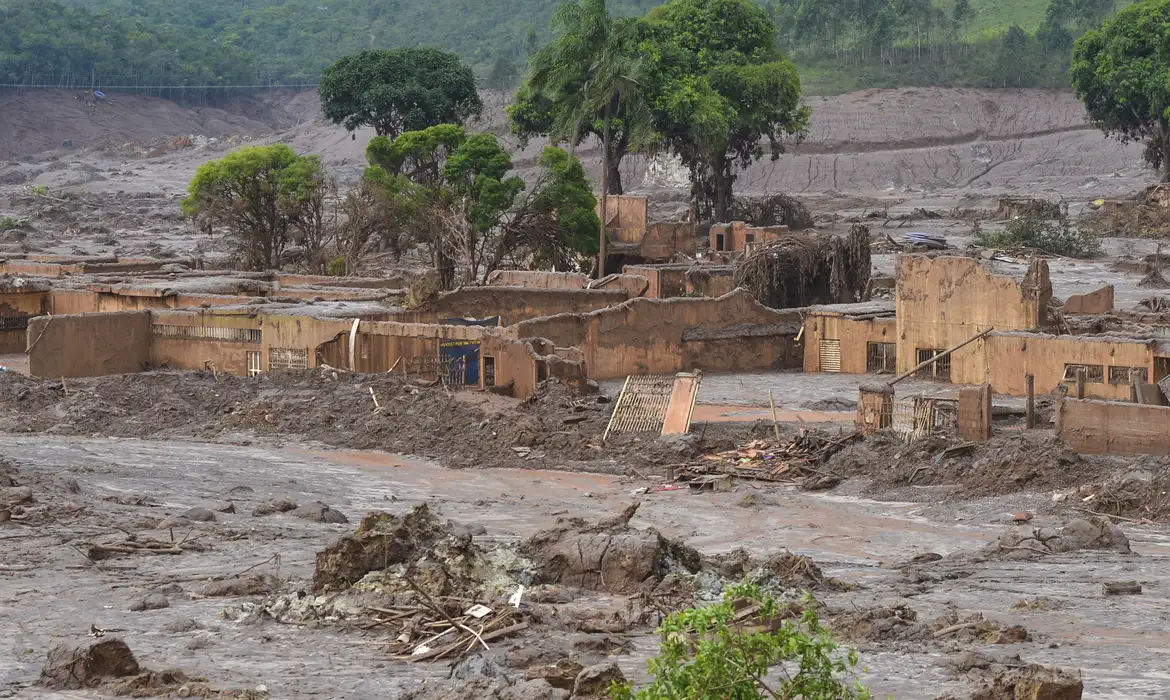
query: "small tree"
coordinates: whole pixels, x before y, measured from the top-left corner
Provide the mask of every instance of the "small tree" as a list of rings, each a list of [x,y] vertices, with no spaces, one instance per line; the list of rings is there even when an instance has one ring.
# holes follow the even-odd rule
[[[219,227],[225,229],[243,266],[248,269],[280,269],[283,253],[298,231],[308,231],[312,228],[317,205],[321,204],[327,185],[319,156],[299,156],[284,144],[240,148],[221,159],[205,163],[198,168],[181,205],[184,213],[209,230]]]
[[[1170,78],[1170,0],[1144,0],[1122,10],[1098,30],[1088,32],[1075,42],[1070,77],[1077,95],[1083,102],[1092,121],[1109,136],[1115,137],[1124,143],[1134,140],[1146,140],[1145,160],[1154,168],[1160,168],[1160,181],[1170,183]]]
[[[395,137],[407,131],[414,131],[445,123],[461,124],[466,120],[481,113],[483,108],[472,71],[454,54],[434,49],[400,48],[391,50],[366,50],[342,58],[324,70],[318,91],[326,118],[352,131],[362,126],[372,126],[378,135]]]
[[[707,607],[685,610],[671,614],[661,626],[662,641],[659,655],[648,662],[654,680],[637,691],[631,684],[615,684],[610,695],[617,700],[706,700],[710,698],[733,698],[747,700],[770,698],[816,700],[862,700],[872,697],[852,676],[858,659],[855,651],[838,649],[810,606],[801,614],[773,629],[771,623],[787,611],[786,606],[752,585],[743,585],[727,590],[721,603]],[[743,630],[734,623],[739,603],[760,604],[759,614],[764,624],[764,631]],[[779,679],[774,681],[768,677],[777,668]]]

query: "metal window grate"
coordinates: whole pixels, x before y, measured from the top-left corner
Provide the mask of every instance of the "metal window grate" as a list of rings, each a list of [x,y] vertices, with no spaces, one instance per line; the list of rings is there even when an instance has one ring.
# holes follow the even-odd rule
[[[947,355],[918,371],[918,377],[938,379],[949,382],[951,377],[951,356]],[[916,352],[917,364],[926,362],[942,354],[944,350],[918,348]]]
[[[1135,372],[1138,373],[1140,382],[1144,384],[1148,383],[1148,369],[1140,367],[1118,366],[1109,366],[1109,383],[1113,385],[1129,385],[1131,382],[1131,373]]]
[[[196,326],[152,324],[152,332],[155,337],[178,339],[210,339],[236,342],[261,343],[261,331],[257,329],[210,326]]]
[[[268,354],[269,360],[269,370],[300,370],[307,369],[308,365],[308,353],[307,349],[290,348],[269,348]]]
[[[1078,370],[1085,369],[1086,378],[1086,382],[1091,383],[1104,383],[1104,365],[1075,364],[1065,364],[1064,381],[1076,381]]]
[[[249,377],[256,376],[262,372],[261,359],[261,351],[246,351],[247,369],[247,373]]]
[[[495,358],[492,356],[485,356],[483,358],[483,381],[485,387],[495,387]]]
[[[892,374],[896,372],[896,343],[867,342],[867,373],[884,373]]]
[[[840,340],[836,339],[822,339],[819,344],[820,364],[820,368],[822,372],[830,372],[839,373],[841,370],[841,357]]]
[[[627,378],[613,412],[606,434],[651,432],[661,432],[664,424],[676,378],[675,375],[632,375]]]
[[[0,316],[0,330],[14,330],[27,329],[30,316],[26,315],[5,316]]]

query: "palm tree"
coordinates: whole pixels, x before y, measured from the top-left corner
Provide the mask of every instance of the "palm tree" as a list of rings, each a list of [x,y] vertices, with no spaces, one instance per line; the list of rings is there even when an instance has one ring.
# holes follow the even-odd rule
[[[529,88],[549,98],[554,106],[551,140],[575,143],[583,125],[602,120],[601,222],[599,236],[598,277],[605,276],[607,201],[610,183],[612,122],[620,115],[622,127],[633,143],[641,143],[650,139],[650,112],[646,100],[641,64],[635,53],[637,19],[610,17],[605,0],[581,0],[563,4],[555,11],[551,25],[556,37],[533,56],[528,79]]]

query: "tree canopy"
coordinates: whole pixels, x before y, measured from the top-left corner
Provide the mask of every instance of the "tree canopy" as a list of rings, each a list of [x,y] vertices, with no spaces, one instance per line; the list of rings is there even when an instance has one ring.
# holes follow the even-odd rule
[[[443,288],[455,286],[458,267],[467,275],[467,281],[480,281],[509,261],[526,267],[551,265],[565,270],[579,265],[580,257],[597,251],[589,240],[599,227],[594,198],[580,161],[557,148],[546,148],[539,161],[542,168],[527,196],[521,196],[526,189],[524,181],[513,175],[511,158],[492,134],[468,134],[462,126],[446,124],[404,133],[393,139],[384,136],[374,137],[367,150],[366,182],[376,186],[395,203],[393,211],[408,218],[408,227],[430,251]]]
[[[372,126],[378,135],[395,137],[404,132],[419,130],[440,124],[460,123],[481,113],[483,106],[477,92],[475,78],[470,68],[461,63],[456,55],[435,49],[398,48],[391,50],[366,50],[344,57],[324,70],[319,89],[322,106],[326,117],[352,131],[362,126]]]
[[[1143,140],[1147,142],[1146,161],[1160,170],[1160,181],[1170,182],[1170,0],[1144,0],[1121,11],[1099,29],[1088,32],[1075,43],[1070,77],[1077,95],[1084,103],[1089,116],[1105,133],[1122,141]]]
[[[279,269],[282,265],[282,257],[289,244],[295,241],[298,233],[308,233],[315,222],[313,208],[319,202],[326,183],[319,156],[299,156],[284,144],[242,148],[199,166],[188,188],[188,195],[182,202],[182,211],[213,232],[216,227],[224,229],[243,266],[248,269]]]
[[[736,168],[746,167],[763,156],[762,141],[767,140],[773,160],[784,151],[783,139],[805,135],[811,110],[800,103],[801,85],[795,66],[775,47],[776,26],[766,12],[749,0],[673,0],[649,13],[641,53],[649,57],[655,87],[654,124],[665,148],[678,155],[691,172],[700,210],[723,222],[729,214]]]

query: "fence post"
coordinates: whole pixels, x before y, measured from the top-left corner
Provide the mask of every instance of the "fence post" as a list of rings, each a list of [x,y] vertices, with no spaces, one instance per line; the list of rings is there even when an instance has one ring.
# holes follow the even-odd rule
[[[1085,399],[1086,389],[1086,370],[1082,367],[1077,370],[1076,377],[1076,398],[1081,400]]]
[[[1034,384],[1034,376],[1030,373],[1025,375],[1026,389],[1026,429],[1035,429],[1035,407]]]

